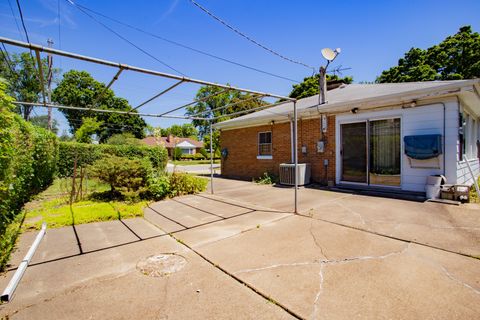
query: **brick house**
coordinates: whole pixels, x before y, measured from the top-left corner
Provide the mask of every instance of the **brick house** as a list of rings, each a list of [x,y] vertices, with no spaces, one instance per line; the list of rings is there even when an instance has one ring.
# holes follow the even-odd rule
[[[426,180],[429,175],[443,174],[451,184],[473,184],[473,179],[466,164],[467,158],[476,178],[480,173],[478,141],[480,137],[480,79],[469,80],[420,82],[389,84],[359,84],[343,85],[327,92],[328,103],[318,106],[318,95],[297,101],[298,119],[298,163],[310,163],[313,182],[372,187],[385,187],[408,191],[424,191]],[[261,176],[265,172],[278,175],[280,163],[292,163],[292,126],[293,102],[287,102],[277,106],[216,124],[215,128],[221,131],[220,137],[223,154],[221,166],[223,176],[250,180]]]
[[[142,140],[143,143],[151,146],[162,145],[167,149],[169,158],[173,156],[173,150],[176,148],[180,148],[182,154],[195,154],[201,151],[199,150],[204,147],[204,143],[202,141],[198,141],[190,138],[186,138],[176,137],[172,135],[167,136],[169,137],[158,137],[150,136],[143,139]]]

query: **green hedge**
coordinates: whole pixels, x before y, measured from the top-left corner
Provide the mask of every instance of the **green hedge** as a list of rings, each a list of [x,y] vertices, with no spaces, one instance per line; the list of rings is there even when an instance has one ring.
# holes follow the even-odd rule
[[[182,160],[203,160],[207,159],[200,153],[197,153],[195,154],[182,154],[180,158]]]
[[[33,195],[43,190],[53,182],[58,155],[58,140],[54,134],[44,129],[32,125],[13,112],[14,107],[11,103],[12,99],[5,94],[5,84],[0,81],[0,210],[0,270],[2,270],[7,260],[16,238],[17,233],[9,231],[9,225],[14,222],[24,203],[30,200]]]
[[[132,145],[120,145],[98,144],[88,144],[72,142],[60,142],[58,168],[58,177],[70,177],[73,175],[74,161],[77,156],[77,166],[79,167],[93,164],[97,160],[104,156],[109,155],[131,159],[149,159],[155,169],[162,171],[164,170],[168,160],[167,152],[165,148],[160,146]]]

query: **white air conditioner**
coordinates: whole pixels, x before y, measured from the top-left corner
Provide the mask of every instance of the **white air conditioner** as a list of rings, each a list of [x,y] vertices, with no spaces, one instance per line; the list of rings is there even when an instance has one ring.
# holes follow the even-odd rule
[[[295,169],[295,164],[284,163],[280,165],[280,184],[287,185],[295,185],[294,175]],[[297,166],[297,180],[299,187],[310,183],[311,168],[309,163],[299,163]]]

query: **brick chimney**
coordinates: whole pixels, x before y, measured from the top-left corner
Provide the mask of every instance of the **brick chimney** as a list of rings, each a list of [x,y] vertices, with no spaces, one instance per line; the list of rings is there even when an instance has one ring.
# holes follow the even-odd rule
[[[167,138],[167,141],[171,143],[173,142],[174,138],[175,137],[171,134],[169,134]]]

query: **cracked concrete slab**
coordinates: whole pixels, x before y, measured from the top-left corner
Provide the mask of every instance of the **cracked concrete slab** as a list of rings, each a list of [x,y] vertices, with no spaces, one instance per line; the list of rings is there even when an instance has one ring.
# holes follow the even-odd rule
[[[291,215],[287,213],[271,212],[254,211],[256,212],[249,212],[239,216],[213,223],[208,225],[202,226],[188,230],[181,231],[175,234],[176,237],[187,243],[192,247],[202,246],[202,245],[224,239],[238,234],[284,218]]]
[[[463,254],[480,257],[480,204],[470,204],[455,206],[429,202],[424,203],[402,200],[336,192],[309,188],[300,188],[298,192],[299,200],[299,212],[313,218],[328,221],[410,241],[416,242]],[[264,185],[256,185],[249,182],[217,178],[213,181],[216,185],[216,195],[225,198],[243,202],[253,205],[261,205],[280,210],[291,211],[293,207],[293,189],[275,187]]]
[[[0,306],[0,317],[8,317],[14,319],[39,319],[47,317],[54,319],[197,319],[224,319],[241,317],[247,319],[292,319],[290,315],[277,306],[269,302],[215,268],[167,235],[162,237],[143,241],[102,251],[40,265],[29,267],[11,303]],[[187,260],[187,264],[182,270],[164,277],[153,277],[145,276],[136,269],[137,262],[146,257],[156,254],[173,252],[179,254]],[[5,285],[6,277],[1,277],[0,284]]]
[[[233,237],[197,247],[198,251],[227,270],[304,318],[314,319],[377,318],[399,319],[406,318],[474,318],[480,311],[480,289],[478,268],[480,264],[478,260],[375,235],[299,216],[292,216]]]

